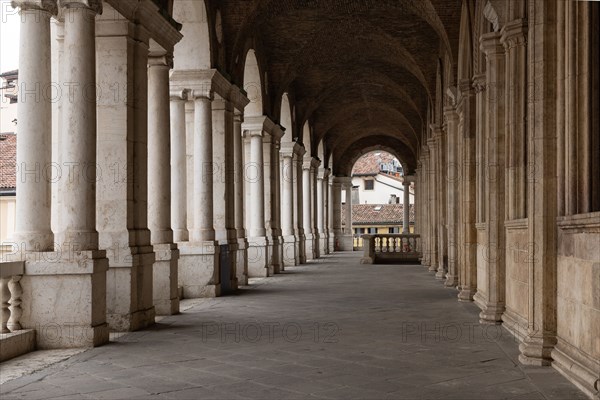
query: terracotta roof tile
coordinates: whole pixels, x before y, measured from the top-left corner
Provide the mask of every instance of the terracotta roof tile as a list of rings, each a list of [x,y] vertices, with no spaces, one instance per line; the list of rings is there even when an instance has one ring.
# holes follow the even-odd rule
[[[354,225],[372,225],[379,224],[383,225],[390,224],[401,224],[403,220],[403,204],[358,204],[352,206],[352,220]],[[409,211],[409,219],[411,223],[414,223],[414,205],[411,203]],[[345,220],[344,213],[344,207],[342,207],[342,223],[343,225]],[[378,211],[377,208],[381,208]]]
[[[0,136],[0,188],[5,189],[12,189],[16,188],[16,134],[4,134]]]
[[[352,173],[352,175],[377,175],[380,171],[380,163],[390,163],[396,158],[390,154],[386,152],[380,151],[382,152],[371,152],[364,155],[355,163]]]

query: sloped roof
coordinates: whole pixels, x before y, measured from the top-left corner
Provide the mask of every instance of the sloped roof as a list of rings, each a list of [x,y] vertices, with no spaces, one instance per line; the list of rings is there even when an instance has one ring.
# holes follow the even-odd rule
[[[4,134],[0,136],[0,189],[12,189],[16,188],[16,143],[17,139],[15,134]]]
[[[383,152],[371,152],[364,155],[356,162],[352,171],[352,175],[377,175],[380,171],[380,163],[390,163],[396,158],[389,153],[381,151]]]
[[[380,225],[401,224],[403,220],[403,214],[404,204],[357,204],[352,206],[352,217],[353,225]],[[409,221],[414,224],[414,205],[411,203],[409,210]],[[342,224],[344,224],[345,218],[344,207],[342,207]]]

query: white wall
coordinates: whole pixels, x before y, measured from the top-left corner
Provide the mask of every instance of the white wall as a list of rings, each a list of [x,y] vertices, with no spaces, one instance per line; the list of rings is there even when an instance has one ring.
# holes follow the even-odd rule
[[[394,194],[400,198],[400,203],[404,202],[403,201],[404,190],[401,182],[384,174],[379,174],[375,176],[353,176],[352,179],[353,186],[358,186],[360,204],[388,204],[391,195]],[[365,185],[364,180],[374,179],[374,183],[373,190],[365,190]],[[414,196],[410,193],[410,204],[414,204]]]
[[[10,103],[9,99],[4,96],[6,94],[11,94],[14,92],[11,90],[0,90],[1,99],[0,100],[0,133],[11,133],[16,132],[17,126],[12,121],[17,118],[17,103],[11,104]],[[4,83],[6,82],[0,79],[0,85],[6,84]]]

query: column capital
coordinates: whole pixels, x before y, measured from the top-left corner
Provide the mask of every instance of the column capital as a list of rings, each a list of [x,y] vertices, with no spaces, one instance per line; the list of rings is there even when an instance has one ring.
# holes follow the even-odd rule
[[[281,148],[280,153],[282,157],[292,157],[296,154],[299,154],[303,156],[305,153],[303,146],[296,142],[285,142],[281,143]]]
[[[234,109],[234,122],[240,124],[244,122],[244,117],[243,112],[238,110],[239,109]]]
[[[172,54],[166,53],[167,54],[157,55],[152,55],[148,56],[148,66],[151,67],[162,67],[170,69],[173,68],[173,56]]]
[[[444,112],[443,112],[446,125],[449,122],[454,122],[458,121],[458,114],[455,107],[447,106],[445,107],[444,108]]]
[[[204,70],[174,70],[171,75],[170,80],[171,84],[171,88],[178,90],[188,88],[193,91],[210,91],[215,93],[224,99],[230,101],[236,109],[243,110],[249,102],[244,92],[238,87],[231,82],[215,69],[208,69]]]
[[[331,171],[329,168],[320,167],[319,169],[318,167],[318,173],[317,178],[320,180],[324,180],[328,178]]]
[[[313,157],[305,155],[303,165],[303,169],[310,169],[314,170],[320,166],[321,162],[318,158]]]
[[[182,89],[184,90],[170,90],[170,100],[175,100],[184,101],[188,100],[189,91],[186,89]]]
[[[344,176],[340,177],[336,176],[335,178],[334,176],[334,184],[336,184],[336,183],[341,185],[344,186],[352,185],[352,179],[353,178]]]
[[[64,8],[85,8],[89,9],[93,11],[97,14],[101,14],[103,9],[102,4],[102,0],[58,0],[59,7]]]
[[[504,55],[505,52],[504,47],[501,42],[501,34],[498,32],[492,32],[481,35],[480,40],[480,49],[484,52],[487,57]]]
[[[274,123],[269,117],[263,115],[261,116],[253,116],[245,117],[244,122],[242,125],[242,131],[244,136],[256,136],[257,134],[251,132],[256,132],[260,131],[260,135],[266,138],[266,140],[273,140],[278,142],[283,135],[283,131],[280,126]]]
[[[474,88],[476,93],[479,93],[485,91],[487,79],[485,74],[481,74],[477,75],[473,75],[473,87]]]
[[[517,19],[512,21],[505,24],[501,31],[502,35],[501,38],[501,42],[504,46],[505,50],[516,46],[525,45],[527,41],[528,24],[526,19]]]
[[[212,90],[208,89],[201,89],[197,88],[199,89],[193,89],[188,92],[188,94],[191,100],[204,99],[212,101],[214,98],[214,94]]]
[[[10,5],[14,8],[18,8],[21,10],[33,10],[44,11],[48,12],[52,15],[58,15],[58,9],[57,0],[12,0]]]
[[[428,139],[428,144],[430,140],[436,140],[442,136],[444,134],[442,126],[438,124],[430,124],[430,128],[432,132],[432,138],[430,139]]]
[[[403,185],[408,186],[415,181],[415,176],[413,175],[403,176]]]

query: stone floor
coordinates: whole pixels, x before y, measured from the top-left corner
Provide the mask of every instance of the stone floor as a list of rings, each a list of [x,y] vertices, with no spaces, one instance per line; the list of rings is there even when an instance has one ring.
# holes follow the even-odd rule
[[[235,399],[240,398],[289,399],[585,399],[583,395],[552,368],[525,367],[516,363],[517,345],[508,333],[495,326],[483,327],[477,324],[476,305],[456,302],[456,290],[445,288],[421,266],[360,265],[358,253],[336,253],[317,262],[294,268],[274,277],[255,281],[236,296],[201,300],[180,315],[162,319],[153,329],[119,336],[109,345],[81,353],[27,376],[11,380],[0,387],[1,399],[134,399]]]

